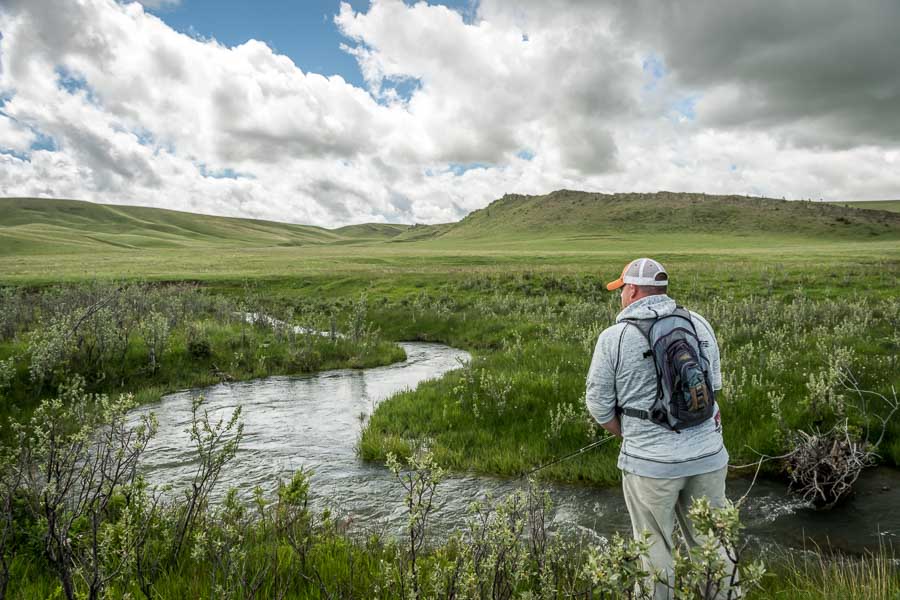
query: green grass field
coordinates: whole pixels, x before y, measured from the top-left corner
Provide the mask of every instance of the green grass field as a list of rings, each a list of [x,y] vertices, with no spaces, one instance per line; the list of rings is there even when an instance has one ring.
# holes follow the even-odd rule
[[[756,452],[779,453],[785,443],[780,427],[807,429],[837,418],[832,403],[821,404],[813,389],[854,402],[854,397],[826,380],[836,367],[829,357],[838,355],[864,388],[885,394],[900,386],[900,298],[900,213],[808,203],[685,194],[607,196],[560,192],[542,197],[509,196],[453,225],[423,226],[364,225],[333,230],[116,207],[48,202],[43,215],[36,200],[0,200],[0,243],[0,285],[34,294],[58,284],[196,282],[206,294],[240,304],[252,297],[300,324],[305,313],[334,314],[344,328],[354,308],[364,307],[365,317],[383,340],[436,340],[472,351],[472,365],[383,402],[371,418],[360,441],[360,456],[381,462],[389,451],[407,455],[417,445],[428,444],[441,464],[454,470],[513,475],[584,445],[597,435],[583,408],[584,380],[596,335],[615,318],[618,298],[603,288],[633,258],[650,255],[666,264],[671,276],[670,296],[709,317],[722,347],[726,387],[721,397],[726,440],[734,462],[753,460]],[[546,471],[547,478],[611,485],[617,481],[616,449],[612,447]],[[827,566],[804,577],[779,576],[761,597],[822,597],[815,588],[829,579],[856,576]],[[191,365],[183,336],[172,355],[179,384],[209,382],[209,365]],[[277,358],[260,371],[259,356],[248,354],[238,376],[297,371],[288,349],[275,346]],[[885,464],[900,465],[900,425],[892,424],[880,453]],[[234,324],[216,330],[219,362],[237,353]],[[0,358],[20,353],[20,377],[26,377],[28,331],[7,344]],[[171,593],[193,589],[181,574],[172,574]],[[335,365],[355,360],[353,347],[335,352]],[[32,598],[49,584],[45,576],[33,573]],[[143,375],[135,382],[159,392],[167,387]],[[389,350],[380,345],[368,365],[391,358]],[[869,576],[896,591],[896,577]],[[135,344],[135,364],[146,359],[144,345]],[[636,222],[665,223],[665,229],[636,226]],[[781,397],[779,415],[773,414],[773,397]],[[777,477],[777,463],[769,463],[768,473]],[[867,424],[851,413],[855,427]]]
[[[832,204],[858,209],[876,210],[880,210],[892,212],[900,212],[900,200],[882,200],[880,201],[867,201],[845,202],[832,202]]]

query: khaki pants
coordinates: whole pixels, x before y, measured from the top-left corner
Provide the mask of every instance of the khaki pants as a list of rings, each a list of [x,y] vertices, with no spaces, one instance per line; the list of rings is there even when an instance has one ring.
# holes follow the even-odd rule
[[[711,506],[717,508],[725,506],[725,481],[727,466],[719,470],[699,475],[673,479],[649,478],[623,472],[623,486],[624,496],[631,520],[635,537],[639,538],[644,530],[649,531],[651,544],[648,557],[644,561],[645,569],[651,573],[659,573],[663,580],[656,579],[654,600],[670,600],[676,598],[671,587],[674,581],[673,568],[673,532],[676,517],[689,547],[699,546],[703,538],[695,532],[688,518],[688,511],[694,498],[705,496],[709,499]],[[729,560],[723,549],[719,552],[728,565]],[[668,587],[664,582],[667,576],[669,583]]]

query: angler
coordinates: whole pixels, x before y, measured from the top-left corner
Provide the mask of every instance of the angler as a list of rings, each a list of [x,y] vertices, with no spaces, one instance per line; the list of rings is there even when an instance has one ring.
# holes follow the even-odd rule
[[[699,545],[702,539],[693,529],[686,513],[695,497],[706,496],[714,508],[726,505],[725,480],[729,458],[722,439],[721,419],[714,395],[722,386],[718,346],[712,328],[702,316],[679,306],[667,294],[669,277],[662,264],[645,257],[628,263],[619,278],[607,284],[607,290],[620,290],[622,310],[613,325],[600,334],[587,377],[586,404],[591,414],[603,428],[622,439],[617,466],[622,470],[624,496],[636,538],[645,530],[650,532],[651,545],[644,569],[657,575],[654,599],[659,600],[673,598],[673,529],[677,518],[689,546]]]

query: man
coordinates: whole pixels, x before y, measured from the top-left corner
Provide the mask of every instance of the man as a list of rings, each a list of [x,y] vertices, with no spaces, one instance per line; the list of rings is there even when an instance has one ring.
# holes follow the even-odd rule
[[[586,401],[589,412],[603,428],[622,439],[618,467],[622,470],[624,495],[636,538],[648,530],[651,544],[645,567],[650,573],[659,574],[655,584],[655,600],[673,598],[673,529],[677,518],[688,544],[697,545],[699,541],[686,515],[694,497],[706,496],[714,508],[725,505],[725,480],[729,456],[723,444],[719,411],[712,398],[697,423],[677,430],[653,420],[648,414],[658,414],[658,386],[656,358],[650,348],[649,325],[676,312],[677,305],[667,294],[668,274],[660,262],[642,257],[626,265],[619,279],[607,284],[607,290],[620,290],[622,310],[613,325],[602,332],[596,345],[587,379]],[[701,399],[707,381],[714,391],[721,389],[720,357],[715,337],[709,323],[697,313],[679,310],[684,330],[694,329],[705,381],[701,383]]]

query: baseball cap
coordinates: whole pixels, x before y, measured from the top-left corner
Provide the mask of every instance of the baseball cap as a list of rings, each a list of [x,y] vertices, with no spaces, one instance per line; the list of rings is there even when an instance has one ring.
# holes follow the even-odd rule
[[[611,291],[618,289],[627,284],[631,284],[643,286],[666,286],[668,283],[668,275],[662,264],[650,258],[640,258],[631,262],[624,268],[620,277],[612,282],[607,283],[606,288]]]

